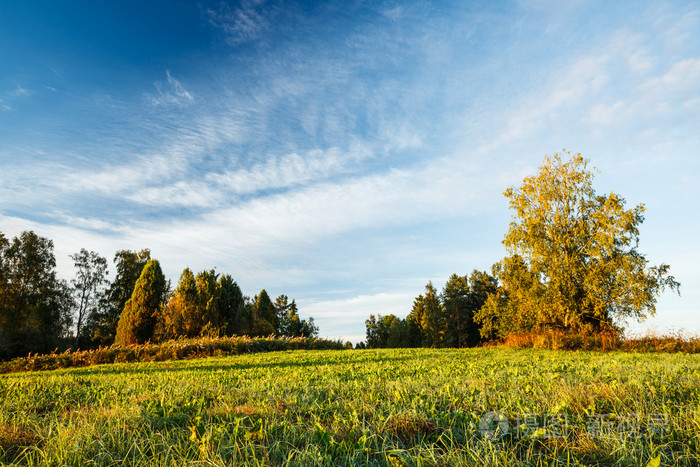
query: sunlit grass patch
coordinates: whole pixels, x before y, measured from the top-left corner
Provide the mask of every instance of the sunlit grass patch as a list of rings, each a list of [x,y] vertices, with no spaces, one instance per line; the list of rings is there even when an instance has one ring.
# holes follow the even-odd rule
[[[359,465],[642,465],[659,456],[664,465],[689,466],[699,465],[700,391],[700,356],[679,354],[644,354],[521,350],[487,348],[458,350],[411,349],[396,350],[271,352],[194,360],[103,365],[41,373],[0,375],[0,426],[20,427],[15,435],[6,435],[0,463],[18,461],[34,465]],[[615,430],[592,434],[589,417],[600,414],[602,423],[617,420],[631,412],[640,420],[638,438]],[[483,415],[492,411],[503,412],[510,422],[510,430],[503,438],[487,439],[479,426]],[[566,417],[568,426],[562,437],[552,436],[543,425],[549,413]],[[516,419],[531,416],[537,425],[526,431],[515,430]],[[668,423],[662,430],[652,424],[652,417],[665,416]]]

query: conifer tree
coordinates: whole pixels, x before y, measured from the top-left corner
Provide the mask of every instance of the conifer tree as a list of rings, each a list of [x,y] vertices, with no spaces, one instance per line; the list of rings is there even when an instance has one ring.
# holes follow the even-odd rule
[[[155,327],[160,317],[167,292],[167,283],[158,261],[152,259],[147,262],[139,278],[136,282],[132,296],[127,302],[119,320],[115,342],[120,345],[141,344],[151,340],[154,336]]]
[[[240,326],[245,303],[243,294],[239,286],[228,274],[220,275],[217,285],[219,301],[218,302],[218,310],[219,316],[222,322],[222,332],[229,336],[240,333]]]
[[[86,325],[92,340],[92,346],[114,344],[119,319],[126,303],[132,295],[136,282],[140,276],[146,263],[150,260],[150,250],[144,249],[140,251],[120,250],[116,252],[113,260],[116,268],[115,280],[110,283],[101,300],[97,311],[89,316]]]
[[[275,308],[268,294],[264,288],[255,298],[253,314],[254,320],[252,333],[259,336],[272,334],[275,332],[277,323]]]

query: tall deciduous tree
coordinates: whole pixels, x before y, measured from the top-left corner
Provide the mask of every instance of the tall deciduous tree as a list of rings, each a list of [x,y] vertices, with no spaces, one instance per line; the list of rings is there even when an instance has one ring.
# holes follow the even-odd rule
[[[85,248],[70,256],[73,259],[76,270],[76,276],[71,282],[76,304],[76,326],[75,347],[79,349],[82,339],[87,343],[91,340],[92,336],[83,336],[84,332],[83,325],[91,314],[95,312],[101,293],[101,288],[107,281],[106,277],[108,273],[107,268],[107,260],[103,257],[93,251],[88,252]]]
[[[115,342],[121,345],[140,344],[152,339],[166,298],[168,286],[158,261],[152,259],[147,262],[139,278],[136,282],[132,296],[127,302],[119,320]]]
[[[0,358],[15,356],[29,352],[48,352],[61,345],[68,336],[68,330],[71,324],[70,311],[73,303],[69,288],[66,282],[57,279],[55,269],[56,263],[53,251],[53,242],[30,231],[26,231],[9,241],[0,232]]]
[[[678,291],[679,284],[669,273],[669,265],[650,266],[644,255],[638,251],[639,226],[644,220],[644,204],[625,210],[625,200],[614,192],[599,196],[592,187],[593,173],[588,167],[589,161],[581,156],[568,154],[566,160],[558,154],[545,158],[536,175],[526,178],[520,188],[510,188],[504,193],[515,213],[503,242],[509,254],[498,266],[507,295],[514,305],[494,311],[498,313],[508,312],[512,314],[505,321],[515,323],[517,330],[537,330],[549,328],[571,329],[584,332],[615,328],[627,319],[642,319],[655,313],[656,296],[667,287]],[[490,305],[498,305],[494,298]]]

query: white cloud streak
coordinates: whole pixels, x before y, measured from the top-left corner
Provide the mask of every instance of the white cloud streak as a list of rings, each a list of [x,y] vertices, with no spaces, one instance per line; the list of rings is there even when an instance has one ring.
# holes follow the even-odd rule
[[[227,5],[223,5],[218,9],[207,9],[204,14],[211,25],[222,30],[225,35],[228,42],[235,45],[258,38],[271,26],[266,16],[266,11],[263,5],[265,1],[243,0],[239,7],[231,8]]]
[[[180,82],[171,75],[170,71],[166,71],[166,82],[157,81],[153,84],[158,94],[146,94],[146,98],[149,103],[154,106],[165,107],[172,106],[181,107],[194,103],[194,98],[191,93],[186,90]]]
[[[209,182],[216,184],[222,189],[237,194],[250,194],[265,190],[282,189],[325,180],[331,177],[355,171],[357,163],[372,156],[370,149],[356,145],[347,152],[342,151],[338,148],[332,148],[326,151],[318,150],[310,151],[302,155],[294,153],[279,157],[270,157],[266,161],[259,163],[248,169],[230,170],[220,174],[208,174],[206,178]]]

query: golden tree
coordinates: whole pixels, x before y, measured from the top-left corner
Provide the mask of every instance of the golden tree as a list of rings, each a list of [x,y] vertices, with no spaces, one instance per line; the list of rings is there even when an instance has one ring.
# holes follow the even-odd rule
[[[656,296],[667,287],[678,291],[680,285],[669,273],[669,265],[650,266],[638,249],[639,226],[644,220],[644,204],[625,210],[625,199],[612,192],[607,195],[597,195],[592,186],[593,172],[588,167],[589,161],[578,154],[566,153],[568,161],[557,154],[546,158],[535,176],[525,178],[520,188],[509,188],[504,193],[515,213],[503,242],[509,255],[494,267],[503,285],[499,295],[493,295],[479,315],[479,320],[493,326],[495,314],[502,314],[500,336],[509,331],[535,331],[550,328],[583,331],[614,329],[627,319],[641,320],[655,313]]]

